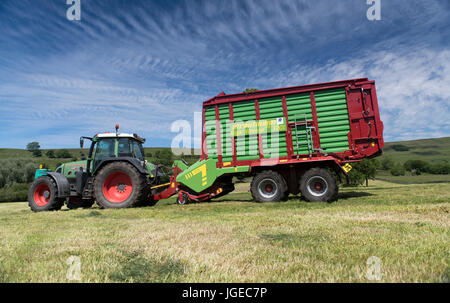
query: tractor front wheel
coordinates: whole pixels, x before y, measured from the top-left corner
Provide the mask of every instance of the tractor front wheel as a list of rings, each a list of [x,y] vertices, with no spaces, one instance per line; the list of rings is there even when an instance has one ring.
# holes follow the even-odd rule
[[[126,162],[112,162],[101,169],[94,179],[94,192],[95,198],[100,207],[107,208],[126,208],[138,206],[139,204],[144,202],[148,195],[148,187],[146,181],[145,175],[140,174],[134,166]]]
[[[46,176],[42,176],[35,180],[32,184],[29,190],[28,194],[28,198],[29,206],[32,210],[36,212],[47,211],[59,210],[64,204],[64,198],[58,198],[57,186],[54,180],[50,177]]]

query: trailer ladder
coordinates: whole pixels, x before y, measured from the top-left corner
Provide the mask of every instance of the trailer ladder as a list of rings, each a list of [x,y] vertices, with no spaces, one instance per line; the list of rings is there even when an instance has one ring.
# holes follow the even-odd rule
[[[297,159],[301,158],[300,157],[300,136],[305,135],[306,137],[306,141],[308,150],[308,154],[311,159],[314,148],[312,134],[312,129],[316,129],[314,128],[316,127],[308,125],[307,114],[303,114],[303,120],[299,121],[298,116],[301,116],[301,114],[295,114],[294,117],[295,137],[296,141]],[[305,131],[298,131],[298,126],[302,126],[300,125],[305,125]]]

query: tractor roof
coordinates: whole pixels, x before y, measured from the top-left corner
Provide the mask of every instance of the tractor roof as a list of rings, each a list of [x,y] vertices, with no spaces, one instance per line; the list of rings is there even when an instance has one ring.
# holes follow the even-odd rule
[[[118,133],[120,134],[110,133],[100,133],[102,134],[98,134],[94,137],[101,138],[116,138],[114,137],[123,138],[132,138],[142,143],[146,142],[145,141],[145,139],[141,137],[136,134]]]

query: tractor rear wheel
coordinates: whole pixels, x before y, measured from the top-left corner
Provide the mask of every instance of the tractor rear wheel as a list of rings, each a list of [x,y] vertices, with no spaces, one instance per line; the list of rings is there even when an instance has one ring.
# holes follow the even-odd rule
[[[338,195],[338,187],[336,178],[326,169],[322,168],[312,168],[304,173],[300,180],[300,190],[302,195],[307,201],[312,202],[331,202],[336,200]]]
[[[281,175],[274,171],[267,170],[259,173],[253,178],[251,185],[251,193],[254,200],[258,202],[278,202],[284,200],[286,195],[287,190],[287,186],[285,180]]]
[[[28,193],[28,197],[29,207],[35,212],[59,210],[64,204],[65,199],[57,197],[58,193],[57,186],[54,180],[50,177],[46,176],[42,176],[35,180],[32,184],[30,188]]]
[[[143,204],[148,197],[148,188],[146,180],[146,176],[138,172],[136,168],[127,162],[112,162],[101,169],[94,179],[94,192],[95,198],[100,207],[107,208],[126,208],[138,206],[139,204]]]

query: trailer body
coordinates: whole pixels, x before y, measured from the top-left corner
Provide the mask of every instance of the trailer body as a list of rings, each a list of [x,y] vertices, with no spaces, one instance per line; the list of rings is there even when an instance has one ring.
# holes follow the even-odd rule
[[[283,176],[290,192],[295,193],[299,191],[298,181],[306,170],[315,167],[329,167],[347,172],[351,167],[349,163],[380,155],[384,145],[383,136],[383,124],[380,118],[375,82],[364,78],[356,79],[227,95],[223,92],[203,103],[202,151],[200,161],[178,175],[176,181],[187,190],[196,194],[207,192],[217,180],[224,176],[242,173],[254,174],[263,170],[274,170]]]

